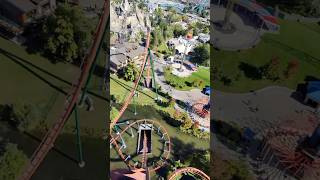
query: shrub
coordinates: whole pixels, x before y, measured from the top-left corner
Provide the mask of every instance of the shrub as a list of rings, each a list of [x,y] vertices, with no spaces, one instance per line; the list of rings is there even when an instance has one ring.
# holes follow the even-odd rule
[[[285,73],[286,78],[289,78],[296,74],[298,71],[299,65],[299,61],[297,60],[291,60],[288,64]]]
[[[28,160],[27,156],[20,150],[16,147],[18,146],[10,143],[6,145],[3,151],[5,151],[1,154],[0,161],[0,179],[7,180],[15,180],[20,173],[23,168],[25,164]]]
[[[266,78],[270,80],[276,81],[276,80],[280,79],[280,64],[279,57],[273,56],[275,57],[271,57],[273,58],[263,66],[261,68],[262,75]]]

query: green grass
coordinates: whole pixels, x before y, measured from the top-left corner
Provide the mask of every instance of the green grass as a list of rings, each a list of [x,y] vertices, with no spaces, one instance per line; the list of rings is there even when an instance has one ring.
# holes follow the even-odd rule
[[[23,103],[32,103],[41,106],[43,111],[44,120],[49,126],[60,117],[64,109],[66,95],[62,92],[69,92],[70,88],[70,83],[75,81],[78,77],[80,72],[78,67],[65,63],[52,64],[49,60],[37,54],[28,54],[24,48],[2,38],[0,38],[0,81],[1,87],[0,100],[0,104]],[[70,159],[77,160],[77,154],[75,136],[69,133],[74,130],[74,115],[72,114],[66,124],[64,130],[65,133],[60,134],[55,144],[58,151],[52,149],[35,175],[35,179],[42,179],[46,178],[50,179],[69,178],[87,179],[94,176],[101,179],[105,177],[105,173],[101,170],[105,169],[106,164],[104,160],[106,156],[105,152],[106,144],[101,138],[101,133],[107,128],[106,117],[107,115],[106,108],[108,104],[103,98],[99,97],[105,95],[97,86],[98,82],[102,81],[101,77],[94,75],[90,83],[89,88],[90,92],[99,96],[92,96],[95,110],[91,112],[86,111],[85,108],[79,110],[80,122],[82,137],[84,157],[87,163],[86,167],[79,172],[79,168],[76,162]],[[17,144],[26,154],[30,156],[37,146],[43,135],[38,129],[24,134],[17,131],[8,129],[6,132],[1,131],[0,135],[11,142]],[[105,59],[101,53],[98,59],[100,66]],[[94,130],[94,137],[83,136],[88,132]],[[94,150],[97,153],[89,153]],[[99,169],[98,173],[95,171]]]
[[[175,150],[179,149],[182,141],[183,145],[192,147],[196,149],[209,149],[209,140],[202,140],[190,135],[184,133],[179,130],[179,127],[175,127],[171,125],[169,125],[157,111],[157,109],[166,109],[168,108],[163,108],[157,105],[154,100],[156,94],[150,90],[147,89],[140,92],[139,98],[136,100],[137,106],[137,115],[134,115],[134,106],[131,101],[131,103],[123,115],[120,119],[120,121],[129,120],[148,119],[152,119],[160,122],[162,126],[166,129],[173,143],[172,147],[173,146]],[[121,79],[114,75],[111,75],[110,84],[110,91],[111,95],[117,95],[121,97],[120,102],[122,102],[129,93],[128,87],[133,87],[133,83],[125,81]],[[111,159],[111,169],[126,168],[126,164],[119,160],[118,156],[113,148],[110,153]],[[125,135],[125,139],[128,147],[125,151],[134,154],[136,147],[137,140],[136,137],[132,139],[127,135]],[[161,147],[162,144],[157,141],[153,141],[154,153],[159,155],[159,151],[157,147]],[[163,96],[162,99],[166,100]],[[171,152],[174,153],[174,150]],[[137,159],[138,157],[133,158]]]
[[[125,99],[127,94],[129,93],[134,84],[133,82],[129,82],[119,78],[115,75],[110,75],[110,95],[114,95],[118,99],[120,103],[124,102]],[[131,104],[135,103],[134,102],[139,105],[151,105],[156,106],[155,99],[157,97],[155,93],[152,91],[148,89],[141,89],[140,85],[138,89],[138,91],[139,97],[134,100],[131,101]],[[162,96],[158,96],[164,101],[168,101],[169,100]]]
[[[156,109],[151,106],[138,106],[137,110],[138,114],[136,115],[133,114],[133,106],[129,106],[127,110],[123,116],[120,120],[124,120],[147,119],[152,119],[160,122],[162,126],[166,129],[171,139],[173,149],[171,154],[174,154],[174,150],[178,151],[181,141],[183,146],[187,146],[192,147],[195,149],[207,149],[210,147],[209,140],[202,140],[195,137],[181,132],[178,127],[174,127],[168,124],[163,120],[161,115],[156,111]],[[121,161],[118,161],[118,156],[113,148],[110,153],[111,161],[110,165],[111,169],[126,168],[125,163]],[[127,152],[134,152],[136,148],[137,138],[138,137],[132,138],[126,135],[125,140],[128,145]],[[153,147],[158,147],[163,144],[157,141],[153,141]],[[155,155],[160,152],[155,148]]]
[[[24,48],[2,38],[0,38],[0,83],[3,85],[1,89],[0,100],[0,104],[17,103],[25,103],[25,102],[37,104],[45,108],[45,115],[49,124],[53,123],[62,114],[65,98],[65,94],[62,92],[69,92],[71,82],[75,82],[80,73],[79,68],[76,67],[67,63],[61,63],[53,64],[47,59],[37,54],[28,54]],[[84,108],[80,110],[81,124],[82,127],[86,127],[102,129],[102,125],[105,125],[101,116],[105,115],[105,107],[107,106],[107,102],[101,98],[90,96],[93,97],[96,111],[92,112],[85,111]],[[106,94],[100,90],[91,82],[89,86],[89,90],[99,95]],[[102,78],[94,75],[91,81],[102,82]],[[67,125],[71,122],[73,125],[73,121],[69,121]]]
[[[179,77],[170,73],[169,76],[171,77],[169,77],[165,75],[165,78],[168,79],[172,78],[173,79],[176,81],[180,81],[181,83],[185,85],[185,86],[181,87],[177,86],[178,87],[174,87],[179,90],[183,90],[185,91],[190,90],[196,88],[196,87],[189,86],[186,84],[189,84],[198,79],[202,80],[204,83],[203,82],[203,87],[200,87],[201,90],[205,85],[210,85],[210,69],[205,67],[200,67],[199,66],[198,71],[192,73],[190,76],[186,77]]]
[[[263,88],[268,86],[275,85],[283,86],[295,89],[298,83],[303,83],[307,76],[318,78],[320,78],[320,53],[319,49],[320,35],[320,26],[316,24],[303,24],[293,21],[289,21],[281,20],[280,34],[267,34],[263,35],[262,40],[255,48],[238,52],[221,51],[213,50],[213,58],[215,65],[220,73],[232,79],[232,84],[228,86],[223,84],[220,80],[214,80],[213,87],[219,90],[230,92],[246,92]],[[295,59],[299,61],[299,70],[294,76],[289,79],[284,79],[276,82],[269,80],[262,79],[260,80],[254,80],[246,76],[238,67],[241,62],[249,64],[253,66],[258,67],[266,63],[274,56],[279,57],[281,70],[285,71],[288,62]]]

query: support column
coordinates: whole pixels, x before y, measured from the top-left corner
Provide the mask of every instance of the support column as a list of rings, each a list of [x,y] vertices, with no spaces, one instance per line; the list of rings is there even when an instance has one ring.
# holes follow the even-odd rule
[[[132,125],[130,128],[131,137],[134,138],[134,134],[132,129]],[[129,120],[128,122],[127,120],[126,123],[129,127],[130,123]]]
[[[93,64],[90,69],[89,72],[89,74],[86,81],[80,98],[79,103],[80,104],[82,104],[84,99],[85,94],[87,93],[88,87],[87,87],[91,78],[93,73],[94,73],[94,70],[96,66],[96,62],[98,58],[98,54],[100,51],[102,47],[104,39],[105,39],[107,32],[107,28],[108,24],[107,23],[106,28],[103,34],[102,39],[100,43],[97,51],[96,52],[95,57],[93,63]],[[109,20],[108,21],[109,23]]]
[[[156,100],[160,100],[159,99],[158,93],[157,86],[155,78],[154,68],[154,64],[151,54],[150,48],[149,47],[148,52],[150,58],[150,62],[152,73],[152,77],[153,83],[156,93]]]
[[[77,103],[74,108],[75,117],[76,125],[76,134],[77,140],[78,156],[78,164],[80,168],[81,166],[81,168],[85,166],[85,163],[83,159],[82,146],[80,132],[79,121],[78,114],[78,110]]]
[[[121,141],[121,145],[120,149],[123,149],[121,148],[125,149],[127,147],[124,140],[122,136],[118,131],[117,134],[118,136],[119,134]]]
[[[134,111],[134,115],[137,115],[136,102],[135,100],[136,92],[135,90],[133,97]]]

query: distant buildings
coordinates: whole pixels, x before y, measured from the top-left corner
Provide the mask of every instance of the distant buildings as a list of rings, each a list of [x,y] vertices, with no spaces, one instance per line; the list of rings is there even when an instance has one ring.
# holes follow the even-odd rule
[[[124,42],[126,43],[117,44],[112,47],[110,51],[110,61],[111,71],[115,73],[123,68],[127,66],[128,62],[132,62],[136,64],[137,65],[141,65],[142,61],[141,62],[141,58],[144,52],[144,47],[143,47],[136,43],[132,43]]]
[[[149,0],[148,7],[149,11],[152,12],[158,7],[164,10],[169,10],[167,9],[172,8],[176,10],[177,12],[182,13],[185,7],[185,5],[180,3],[166,0]]]
[[[198,36],[198,41],[202,43],[205,43],[209,42],[210,38],[210,36],[211,35],[207,34],[200,33]]]
[[[54,11],[56,7],[56,1],[54,0],[0,0],[0,28],[7,30],[5,31],[11,32],[16,35],[21,33],[23,32],[23,28],[26,24],[30,23],[33,19],[42,17],[43,16],[47,15]]]
[[[263,27],[269,30],[270,31],[279,31],[280,27],[279,23],[277,19],[273,14],[275,14],[275,11],[271,8],[258,3],[254,0],[238,0],[234,6],[233,10],[237,13],[244,15],[248,18],[253,22],[254,22],[257,27]],[[221,5],[226,7],[228,0],[213,0],[212,3],[213,4]]]
[[[190,39],[182,38],[184,37],[180,37],[178,38],[174,38],[169,40],[167,44],[170,48],[174,48],[176,53],[176,54],[181,55],[186,54],[184,55],[189,55],[193,50],[199,43],[197,40],[197,37],[194,37]]]

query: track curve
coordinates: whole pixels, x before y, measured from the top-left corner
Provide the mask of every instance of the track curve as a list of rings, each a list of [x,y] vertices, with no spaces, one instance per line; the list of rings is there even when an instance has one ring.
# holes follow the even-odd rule
[[[189,173],[200,176],[203,180],[210,180],[210,177],[200,170],[196,168],[191,167],[187,167],[185,168],[179,169],[174,172],[169,178],[169,180],[176,180],[177,177],[185,173]]]
[[[67,96],[66,101],[65,108],[60,118],[56,121],[51,129],[47,133],[34,153],[31,157],[30,160],[23,171],[22,175],[17,179],[22,180],[29,180],[35,172],[50,150],[54,145],[54,143],[64,126],[64,125],[78,100],[78,98],[81,93],[82,87],[88,76],[89,71],[94,62],[95,57],[102,41],[103,37],[109,18],[109,0],[104,0],[103,11],[95,32],[94,40],[89,52],[85,59],[80,76],[77,81],[73,86],[70,94],[71,98],[69,99]]]
[[[164,135],[166,135],[167,142],[168,146],[167,149],[164,150],[163,157],[162,159],[163,163],[157,163],[154,167],[149,169],[150,172],[158,170],[162,166],[164,165],[166,160],[170,158],[169,157],[171,152],[171,140],[166,129],[158,122],[153,120],[145,119],[139,119],[141,120],[137,120],[125,127],[116,137],[112,139],[114,141],[110,142],[115,145],[116,143],[118,146],[118,143],[116,142],[121,136],[125,134],[127,130],[136,124],[149,122],[150,123],[154,125],[157,125],[162,130]],[[126,162],[127,166],[134,169],[135,167],[127,161],[125,161],[125,156],[124,155],[120,149],[121,148],[117,148],[118,154],[121,158],[122,160]]]

